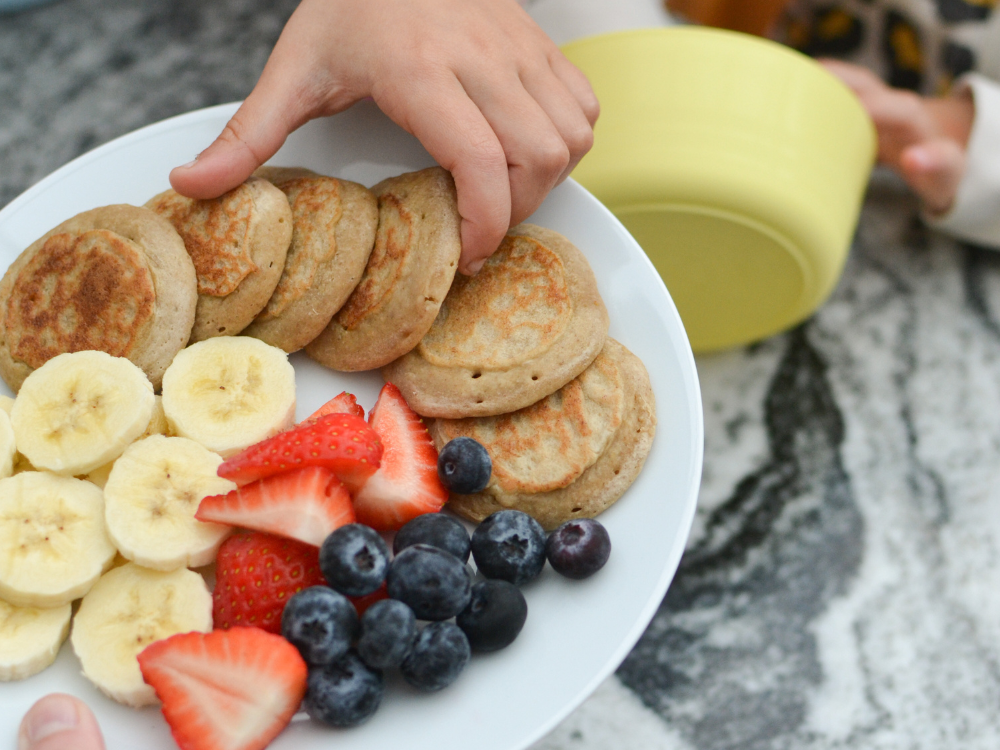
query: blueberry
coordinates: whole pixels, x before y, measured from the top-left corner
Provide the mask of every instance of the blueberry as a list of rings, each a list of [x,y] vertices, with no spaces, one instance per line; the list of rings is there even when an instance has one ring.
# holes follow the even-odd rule
[[[351,650],[337,661],[327,665],[310,667],[308,675],[306,694],[304,700],[305,709],[312,718],[334,727],[347,727],[359,725],[372,715],[378,708],[384,693],[384,680],[381,672],[367,666],[355,651]]]
[[[435,622],[428,625],[418,634],[411,652],[401,665],[400,670],[405,681],[414,687],[429,692],[441,690],[455,681],[470,659],[471,651],[468,640],[460,628],[451,622]]]
[[[325,586],[313,586],[302,590],[289,599],[282,614],[281,629],[283,637],[295,646],[308,664],[327,664],[337,660],[347,652],[358,630],[358,617],[355,607],[345,596]]]
[[[399,666],[410,651],[416,634],[416,619],[412,610],[403,602],[391,599],[377,601],[367,609],[361,619],[361,634],[357,644],[357,650],[362,659],[370,666],[377,669],[383,669]]]
[[[442,513],[428,513],[416,517],[403,526],[397,533],[393,541],[393,552],[397,554],[407,547],[420,543],[436,547],[449,553],[464,562],[468,560],[470,552],[470,535],[460,521],[449,515]]]
[[[469,494],[481,492],[487,485],[490,479],[492,468],[490,456],[484,447],[474,439],[467,437],[458,437],[448,442],[441,450],[438,457],[438,476],[441,482],[449,491],[459,494]]]
[[[419,619],[439,621],[454,617],[467,606],[471,595],[471,575],[468,568],[462,561],[442,550],[425,544],[416,544],[401,551],[392,562],[387,579],[388,596],[406,603]]]
[[[474,652],[486,652],[495,651],[510,645],[521,631],[527,616],[527,604],[519,589],[513,584],[503,580],[487,580],[475,584],[472,589],[472,596],[468,607],[456,617],[456,623],[466,635]]]
[[[320,569],[332,588],[347,596],[358,597],[372,593],[380,587],[386,575],[389,564],[389,551],[385,542],[377,532],[367,526],[355,523],[340,527],[327,536],[320,549]]]
[[[595,520],[584,518],[565,522],[550,534],[546,542],[546,556],[555,571],[567,577],[575,579],[583,579],[592,575],[602,568],[609,558],[611,547],[610,537],[602,524]]]
[[[540,524],[528,514],[514,510],[504,510],[496,512],[484,519],[472,534],[471,549],[478,569],[485,577],[501,579],[519,585],[534,579],[539,575],[545,564],[545,534]]]

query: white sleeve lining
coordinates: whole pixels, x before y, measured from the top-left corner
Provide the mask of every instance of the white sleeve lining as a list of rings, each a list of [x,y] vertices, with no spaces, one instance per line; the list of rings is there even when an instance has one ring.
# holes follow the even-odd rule
[[[1000,84],[979,74],[971,73],[961,78],[957,90],[971,92],[975,107],[975,117],[967,146],[966,171],[957,189],[954,205],[944,214],[936,216],[925,215],[925,221],[931,226],[961,239],[988,246],[1000,250]]]

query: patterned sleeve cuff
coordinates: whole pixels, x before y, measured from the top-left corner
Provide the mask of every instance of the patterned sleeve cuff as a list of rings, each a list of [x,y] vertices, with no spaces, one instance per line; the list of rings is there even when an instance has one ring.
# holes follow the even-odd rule
[[[961,239],[1000,249],[1000,84],[981,75],[973,73],[960,78],[958,91],[969,91],[973,97],[975,105],[975,117],[967,148],[966,171],[957,190],[955,201],[951,209],[943,215],[923,217],[929,225]]]

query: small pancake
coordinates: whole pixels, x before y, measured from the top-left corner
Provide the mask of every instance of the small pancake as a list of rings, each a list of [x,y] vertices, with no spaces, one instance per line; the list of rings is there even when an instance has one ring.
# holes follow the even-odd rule
[[[511,414],[456,420],[436,419],[429,429],[438,449],[460,435],[474,438],[485,446],[493,461],[493,474],[484,492],[472,495],[451,495],[448,508],[477,523],[498,510],[517,509],[532,515],[546,529],[551,529],[568,520],[596,516],[617,501],[637,477],[651,448],[656,426],[655,403],[647,371],[641,361],[618,342],[609,338],[600,354],[580,376],[540,402]]]
[[[379,203],[379,222],[374,247],[360,283],[327,327],[306,349],[309,357],[334,370],[349,371],[369,370],[387,364],[412,349],[430,328],[455,275],[461,250],[460,225],[455,188],[450,174],[439,166],[386,179],[371,189]]]
[[[610,322],[592,271],[584,255],[561,234],[525,223],[512,229],[497,250],[475,277],[457,277],[431,329],[416,348],[382,369],[383,378],[397,385],[412,408],[422,416],[450,418],[503,414],[521,409],[551,394],[580,374],[602,350]]]
[[[0,283],[0,374],[15,393],[29,373],[60,353],[98,349],[114,356],[126,357],[146,373],[155,388],[159,388],[163,372],[188,339],[194,319],[197,296],[194,267],[176,230],[164,219],[148,209],[124,205],[114,205],[86,211],[60,224],[24,250],[8,269]]]
[[[169,189],[149,200],[146,206],[165,217],[181,236],[194,265],[198,281],[198,302],[190,342],[194,342],[220,335],[236,335],[249,325],[268,302],[280,278],[292,235],[292,217],[288,201],[280,190],[264,179],[251,177],[244,183],[216,199],[192,200]]]
[[[242,333],[260,339],[289,353],[299,350],[321,333],[358,284],[374,245],[378,216],[377,202],[373,194],[360,184],[320,175],[303,168],[262,167],[254,174],[271,182],[285,194],[291,207],[293,222],[292,240],[280,279],[266,307]]]

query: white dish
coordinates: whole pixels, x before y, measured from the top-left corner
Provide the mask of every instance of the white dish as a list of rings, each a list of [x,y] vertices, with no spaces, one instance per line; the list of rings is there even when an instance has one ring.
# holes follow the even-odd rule
[[[703,432],[700,394],[694,361],[676,309],[647,257],[611,213],[574,181],[555,189],[530,221],[565,234],[589,257],[610,314],[610,333],[638,355],[649,370],[657,402],[658,430],[642,475],[622,499],[601,517],[611,535],[614,551],[605,569],[588,581],[572,582],[547,569],[539,579],[524,587],[530,617],[515,644],[498,653],[475,657],[456,683],[441,693],[422,695],[391,678],[381,709],[366,725],[348,730],[330,730],[300,715],[272,745],[275,750],[311,750],[335,745],[341,750],[405,747],[409,750],[521,750],[544,735],[581,702],[620,664],[652,618],[677,568],[693,519],[702,464]],[[6,268],[23,248],[60,222],[83,210],[114,203],[140,204],[167,187],[170,168],[186,162],[213,140],[236,108],[225,105],[183,115],[133,132],[73,161],[40,182],[0,211],[0,268]],[[434,163],[417,141],[390,122],[371,103],[363,103],[334,118],[311,122],[292,136],[271,163],[302,166],[369,185],[389,176]],[[175,746],[158,708],[132,710],[103,697],[82,675],[68,642],[53,667],[26,681],[0,684],[0,723],[10,733],[36,699],[54,690],[80,696],[95,710],[110,749],[173,750]],[[328,371],[299,354],[292,356],[297,375],[300,419],[344,388],[356,394],[363,405],[370,408],[383,382],[377,372],[348,375]]]

